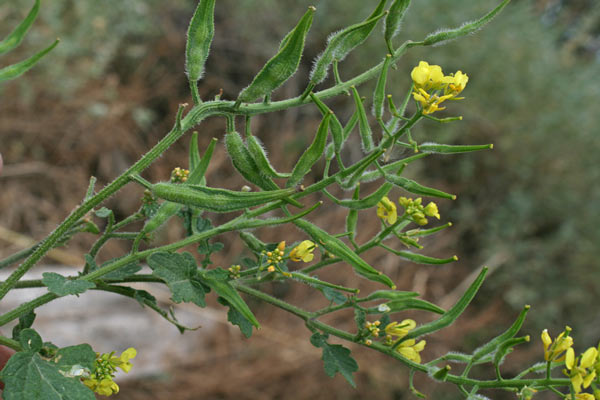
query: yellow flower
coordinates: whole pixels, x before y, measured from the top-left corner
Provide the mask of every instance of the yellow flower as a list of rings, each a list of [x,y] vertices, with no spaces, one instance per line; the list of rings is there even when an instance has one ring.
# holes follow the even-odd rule
[[[438,219],[439,220],[441,216],[440,215],[436,203],[432,202],[430,202],[423,210],[425,215],[430,217],[434,217]]]
[[[420,61],[418,66],[413,68],[411,73],[411,77],[417,89],[422,88],[426,90],[434,89],[435,90],[439,89],[444,83],[444,75],[440,66],[436,65],[430,65],[424,61]]]
[[[446,109],[440,106],[443,102],[450,99],[458,100],[463,98],[455,97],[463,91],[468,81],[468,76],[461,71],[445,76],[442,71],[441,67],[436,65],[429,65],[426,61],[421,61],[418,66],[413,68],[411,75],[414,85],[413,98],[421,105],[423,114],[427,115],[439,110]]]
[[[570,377],[575,393],[579,393],[582,387],[587,389],[596,376],[596,372],[593,368],[595,361],[598,356],[598,352],[596,348],[590,346],[579,359],[578,357],[579,363],[578,367],[573,348],[567,348],[565,359],[565,365],[568,371],[565,371],[565,374]]]
[[[575,395],[576,400],[596,400],[596,397],[593,395],[589,393],[580,393]]]
[[[104,396],[110,396],[119,392],[119,386],[110,378],[105,378],[100,380],[93,378],[88,379],[84,379],[83,382],[88,388],[97,393]]]
[[[457,96],[465,88],[468,81],[468,76],[459,70],[454,74],[449,75],[444,77],[444,82],[448,84],[446,91],[446,93],[452,93]]]
[[[390,224],[394,224],[397,220],[397,212],[395,203],[390,200],[387,196],[384,196],[378,204],[377,211],[377,216],[381,219],[388,222]]]
[[[411,319],[406,319],[399,323],[395,321],[388,324],[385,328],[385,332],[389,335],[393,336],[397,336],[398,338],[402,338],[408,334],[408,332],[416,327],[416,322]]]
[[[132,365],[128,360],[135,358],[137,354],[136,348],[129,348],[123,352],[119,357],[111,357],[109,362],[115,366],[121,368],[124,372],[128,373],[131,369]]]
[[[565,360],[565,355],[560,355],[568,350],[567,349],[571,348],[573,341],[572,337],[568,336],[571,330],[571,328],[567,326],[565,329],[553,342],[548,333],[547,329],[544,329],[541,336],[544,348],[544,357],[546,361],[552,361],[559,362]]]
[[[298,261],[309,262],[313,260],[314,256],[313,252],[317,245],[309,240],[304,240],[298,245],[292,249],[289,255],[292,261]]]
[[[424,339],[417,343],[414,339],[409,339],[399,344],[396,351],[406,358],[417,363],[421,363],[421,357],[419,353],[425,348],[426,342]]]

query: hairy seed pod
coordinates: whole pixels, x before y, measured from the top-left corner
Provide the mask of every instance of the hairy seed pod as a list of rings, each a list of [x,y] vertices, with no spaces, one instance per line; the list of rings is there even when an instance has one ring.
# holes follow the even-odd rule
[[[187,36],[186,51],[186,68],[188,79],[192,82],[197,82],[202,76],[204,70],[204,66],[209,53],[214,34],[214,14],[215,0],[200,0],[189,25]]]
[[[243,210],[249,207],[260,205],[273,201],[280,200],[296,192],[295,188],[280,189],[271,191],[249,192],[234,191],[223,189],[211,188],[198,185],[181,185],[169,183],[159,183],[152,185],[151,190],[158,198],[177,203],[196,207],[208,211],[220,213],[224,213]]]
[[[59,39],[56,39],[50,46],[44,49],[32,56],[27,59],[12,65],[0,69],[0,82],[1,82],[17,78],[18,77],[30,69],[43,57],[57,46],[59,42]]]
[[[378,79],[374,93],[373,100],[373,114],[378,120],[382,120],[384,109],[384,104],[386,97],[385,92],[387,80],[387,76],[389,69],[391,66],[392,54],[387,54],[381,71]]]
[[[445,264],[457,261],[458,257],[455,256],[443,259],[431,257],[407,251],[394,251],[394,254],[409,261],[420,264],[438,265]]]
[[[366,20],[358,24],[353,25],[333,34],[328,38],[328,42],[326,48],[318,57],[310,74],[310,85],[314,86],[322,82],[327,76],[329,68],[335,60],[340,61],[344,59],[351,51],[366,40],[379,20],[384,15],[383,11],[387,0],[381,0],[376,8]]]
[[[349,239],[353,242],[356,236],[356,232],[358,219],[358,211],[351,208],[348,212],[346,220],[346,232],[349,232]],[[360,184],[357,184],[353,194],[353,200],[359,200],[360,190]]]
[[[358,122],[359,118],[358,112],[356,111],[355,111],[344,127],[343,132],[343,141],[347,140],[347,139],[352,131],[355,127]]]
[[[0,54],[5,53],[17,47],[22,41],[27,32],[35,20],[38,14],[40,6],[40,0],[35,0],[35,3],[26,17],[7,37],[0,42]]]
[[[353,86],[352,89],[353,96],[355,101],[356,109],[358,115],[359,129],[363,151],[366,153],[370,152],[374,148],[373,136],[362,101],[356,87]]]
[[[242,240],[251,251],[258,254],[266,248],[266,244],[260,240],[253,234],[249,232],[242,231],[238,233]]]
[[[200,161],[201,158],[199,153],[198,144],[198,132],[193,132],[190,141],[189,147],[188,166],[189,170],[192,171],[194,170]]]
[[[381,186],[374,192],[368,196],[362,199],[340,200],[337,204],[343,207],[348,208],[354,210],[367,209],[373,207],[378,204],[381,199],[389,193],[393,186],[391,183],[387,182]]]
[[[469,152],[483,150],[493,149],[493,144],[479,145],[449,145],[433,143],[424,143],[418,146],[419,150],[426,153],[430,153],[451,154]]]
[[[412,298],[405,298],[384,303],[389,309],[390,313],[403,311],[406,310],[416,310],[416,309],[430,312],[440,314],[444,314],[445,310],[434,304],[430,302],[424,300]]]
[[[380,290],[373,292],[361,300],[368,301],[374,300],[378,299],[398,300],[415,297],[419,297],[419,293],[415,292],[400,291],[394,290]]]
[[[313,165],[320,159],[324,152],[327,139],[328,130],[331,114],[328,113],[323,119],[319,126],[318,130],[312,143],[306,151],[302,155],[296,164],[286,184],[287,187],[296,186],[310,170]]]
[[[319,98],[312,93],[310,93],[310,97],[317,106],[324,117],[326,114],[331,114],[330,129],[332,136],[336,155],[340,153],[343,143],[344,139],[343,134],[343,128],[339,120],[335,115],[332,110],[327,107]]]
[[[313,14],[316,9],[311,6],[301,19],[297,25],[283,40],[280,48],[277,54],[267,62],[248,87],[242,90],[238,97],[238,102],[251,102],[261,97],[268,95],[274,90],[281,86],[285,82],[297,71],[303,51],[306,36],[312,23]]]
[[[251,156],[258,168],[260,174],[261,174],[265,177],[280,178],[284,178],[289,177],[289,174],[282,174],[277,172],[271,164],[268,158],[265,150],[263,145],[258,138],[253,135],[246,135],[247,148]]]
[[[427,196],[443,198],[455,200],[457,195],[450,194],[437,189],[427,187],[423,186],[416,182],[412,180],[406,178],[391,174],[386,174],[385,179],[395,185],[400,187],[409,192],[420,195]]]
[[[308,234],[318,245],[322,245],[327,251],[340,258],[350,264],[358,274],[372,281],[383,283],[394,289],[396,287],[390,278],[378,271],[363,260],[343,242],[311,223],[303,219],[299,219],[294,222],[297,226]]]
[[[508,4],[510,0],[504,0],[502,3],[478,20],[468,23],[466,23],[459,27],[454,29],[441,30],[433,33],[427,36],[422,43],[424,46],[437,44],[438,45],[451,40],[473,33],[481,28],[489,22]]]
[[[391,52],[393,48],[391,44],[391,40],[395,37],[400,30],[401,23],[407,9],[410,4],[410,0],[395,0],[390,7],[388,15],[386,17],[385,21],[384,38]]]

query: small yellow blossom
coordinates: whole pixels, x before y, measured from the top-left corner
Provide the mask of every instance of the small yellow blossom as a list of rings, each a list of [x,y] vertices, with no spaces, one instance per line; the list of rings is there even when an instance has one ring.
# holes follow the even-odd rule
[[[298,261],[309,262],[313,260],[314,256],[313,252],[317,245],[309,240],[304,240],[298,245],[292,249],[289,255],[292,261]]]
[[[468,81],[468,76],[461,71],[448,75],[444,75],[441,67],[436,65],[429,65],[426,61],[421,61],[418,66],[414,67],[411,73],[411,77],[414,84],[413,98],[421,105],[423,114],[427,115],[446,108],[440,106],[445,100],[458,100],[463,98],[457,97],[464,89]]]
[[[279,250],[280,255],[282,255],[283,256],[286,244],[286,242],[285,241],[280,241],[277,247],[278,252]]]
[[[400,343],[396,350],[399,353],[406,358],[417,363],[421,363],[421,357],[419,353],[425,348],[426,342],[424,339],[417,343],[414,339],[410,339]]]
[[[119,392],[119,386],[110,378],[106,378],[99,380],[94,378],[89,379],[85,379],[83,382],[88,388],[97,393],[104,396],[110,396]]]
[[[421,88],[427,90],[436,90],[442,87],[444,83],[444,75],[440,66],[436,65],[430,65],[424,61],[420,61],[418,66],[413,68],[411,75],[416,88]]]
[[[273,272],[275,271],[275,267],[273,265],[269,265],[271,266],[268,266],[267,271],[269,272]]]
[[[593,368],[595,362],[598,356],[598,352],[596,348],[592,347],[586,350],[580,358],[576,359],[573,348],[570,347],[566,350],[565,365],[568,371],[565,371],[565,374],[570,377],[575,393],[579,393],[582,387],[587,389],[596,376],[596,372]],[[579,365],[577,365],[577,361],[579,361]]]
[[[126,373],[130,371],[132,367],[130,360],[137,356],[137,351],[133,348],[128,348],[118,357],[114,356],[114,352],[101,354],[97,353],[97,357],[95,361],[95,368],[89,377],[83,379],[83,383],[89,388],[100,395],[109,396],[119,392],[119,387],[113,380],[115,374],[118,368],[122,369]]]
[[[182,183],[187,181],[189,174],[189,170],[176,167],[172,172],[170,181],[173,183]]]
[[[132,367],[132,363],[128,360],[135,358],[137,354],[136,348],[129,348],[123,352],[119,357],[111,357],[110,362],[117,367],[121,368],[124,372],[128,373]]]
[[[390,224],[396,223],[397,219],[397,211],[395,203],[390,200],[387,196],[384,196],[378,204],[377,211],[377,216],[381,219],[388,222]]]
[[[579,393],[575,395],[576,400],[596,400],[596,399],[595,395],[588,393]]]
[[[566,359],[563,353],[567,351],[573,345],[573,341],[572,337],[568,336],[571,331],[571,328],[567,326],[565,329],[553,342],[547,330],[548,329],[544,329],[541,336],[544,348],[544,357],[546,361],[551,361],[560,362]]]
[[[393,336],[397,336],[398,338],[402,338],[408,334],[408,332],[416,327],[416,322],[411,319],[406,319],[399,323],[395,321],[390,323],[385,327],[385,331],[388,335]]]
[[[426,216],[433,217],[437,218],[439,220],[441,216],[440,215],[436,204],[437,203],[431,202],[424,208],[424,213]]]

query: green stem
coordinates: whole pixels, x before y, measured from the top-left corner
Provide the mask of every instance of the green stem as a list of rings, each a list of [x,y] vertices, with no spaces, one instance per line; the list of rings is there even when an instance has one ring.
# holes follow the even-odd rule
[[[0,261],[0,269],[4,268],[29,256],[40,246],[41,242],[39,242],[28,248],[19,251],[15,253]]]
[[[0,345],[2,345],[10,348],[16,351],[20,351],[22,350],[21,346],[18,341],[5,337],[0,335]]]

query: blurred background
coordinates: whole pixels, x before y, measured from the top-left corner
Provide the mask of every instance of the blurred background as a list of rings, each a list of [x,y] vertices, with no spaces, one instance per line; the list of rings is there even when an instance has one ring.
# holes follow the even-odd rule
[[[541,358],[540,330],[547,328],[556,336],[567,324],[572,327],[577,349],[581,351],[600,340],[600,263],[597,256],[600,239],[600,141],[598,105],[600,100],[600,4],[593,0],[515,0],[483,31],[441,47],[411,49],[389,77],[388,90],[399,101],[409,88],[411,68],[421,60],[441,65],[446,73],[461,69],[471,77],[462,101],[449,104],[442,116],[463,115],[463,122],[441,125],[427,120],[412,132],[415,140],[455,144],[494,144],[493,151],[429,158],[409,166],[406,173],[423,184],[458,194],[457,201],[438,201],[443,220],[455,225],[426,242],[425,253],[442,257],[458,254],[460,262],[436,267],[411,265],[375,250],[365,258],[394,278],[400,289],[419,291],[425,299],[446,307],[456,300],[483,264],[492,270],[476,300],[455,326],[429,338],[423,359],[431,359],[449,350],[470,351],[508,326],[526,303],[533,307],[522,331],[532,336],[532,342],[514,352],[503,367],[507,377]],[[27,75],[0,87],[0,150],[6,163],[0,181],[0,258],[48,234],[82,199],[91,174],[106,185],[170,130],[178,103],[191,102],[184,67],[185,33],[196,2],[187,0],[102,0],[92,1],[58,0],[43,4],[40,16],[20,48],[2,59],[3,64],[22,59],[60,36],[61,44]],[[249,340],[226,324],[225,313],[216,302],[204,310],[182,310],[193,326],[202,320],[205,328],[177,337],[175,328],[160,320],[141,333],[119,324],[112,338],[138,348],[139,353],[161,348],[161,359],[147,359],[151,367],[121,383],[121,399],[372,399],[409,399],[406,368],[375,353],[351,346],[360,367],[355,391],[339,376],[332,379],[324,375],[319,351],[308,343],[309,332],[299,320],[259,303],[250,303],[264,327]],[[299,73],[273,96],[275,100],[295,96],[303,90],[313,59],[322,51],[329,33],[365,18],[376,1],[343,0],[219,0],[216,9],[216,33],[200,89],[203,99],[214,97],[222,89],[224,99],[233,99],[251,80],[309,4],[318,6]],[[320,119],[316,107],[307,106],[253,119],[253,131],[265,143],[273,163],[283,171],[310,141]],[[419,40],[432,31],[477,18],[499,3],[495,0],[414,0],[395,44],[407,39]],[[339,66],[343,80],[377,63],[386,51],[379,29]],[[166,180],[174,167],[187,165],[187,139],[176,144],[144,174],[150,180]],[[208,184],[233,188],[242,185],[220,145],[208,172]],[[44,263],[77,266],[95,237],[84,233]],[[0,36],[6,35],[26,14],[32,2],[0,0]],[[325,301],[307,288],[281,284],[268,288],[275,294],[312,309]],[[140,206],[141,191],[131,185],[106,204],[121,219]],[[236,235],[220,238],[227,251],[213,256],[214,264],[228,266],[245,255]],[[416,387],[434,399],[460,399],[453,385],[431,384],[427,377],[418,377]],[[198,127],[201,147],[224,134],[224,120],[211,118]],[[320,225],[344,229],[344,212],[330,208],[317,217]],[[352,113],[353,100],[343,96],[329,102],[344,123]],[[372,210],[361,214],[359,240],[374,231]],[[177,239],[183,230],[176,222],[159,233],[158,243]],[[123,243],[112,243],[100,254],[104,260],[121,255],[127,249]],[[282,232],[259,231],[262,241],[278,241]],[[351,315],[341,315],[331,321],[351,329]],[[348,273],[339,283],[363,286],[362,281]],[[187,350],[170,353],[168,349],[185,339]],[[360,93],[370,99],[373,84],[361,86]],[[93,329],[78,340],[94,343]],[[488,393],[493,399],[516,398],[512,395]],[[345,157],[358,157],[351,145]],[[289,241],[303,237],[291,231]],[[100,297],[94,304],[105,308]]]

